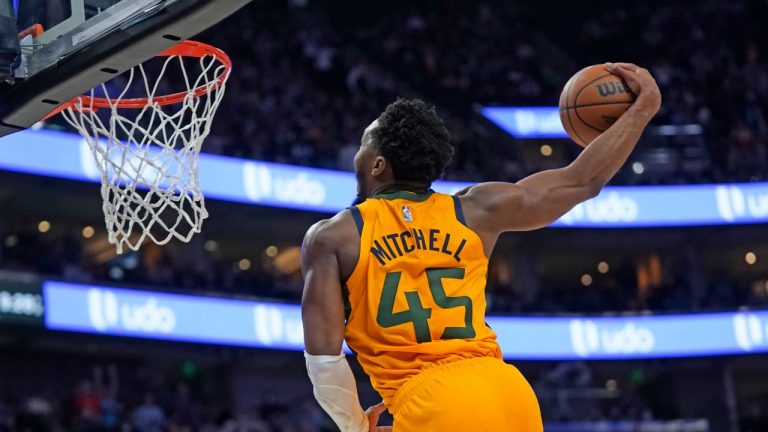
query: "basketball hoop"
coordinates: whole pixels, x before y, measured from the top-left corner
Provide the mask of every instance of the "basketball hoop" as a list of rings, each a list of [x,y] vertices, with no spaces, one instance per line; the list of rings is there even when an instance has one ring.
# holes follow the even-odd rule
[[[165,244],[173,238],[188,242],[194,234],[200,232],[203,220],[208,216],[199,183],[198,162],[202,142],[209,132],[212,119],[222,99],[232,65],[228,56],[217,48],[199,42],[183,41],[157,55],[165,58],[158,72],[154,73],[144,64],[137,65],[122,75],[127,82],[108,81],[91,90],[89,95],[78,96],[58,108],[49,117],[59,112],[83,136],[91,151],[101,174],[103,206],[109,242],[115,245],[119,254],[125,246],[136,251],[147,238],[159,245]],[[164,95],[158,95],[170,84],[182,85],[184,90]],[[138,92],[143,97],[129,97]],[[189,59],[197,60],[190,66]]]

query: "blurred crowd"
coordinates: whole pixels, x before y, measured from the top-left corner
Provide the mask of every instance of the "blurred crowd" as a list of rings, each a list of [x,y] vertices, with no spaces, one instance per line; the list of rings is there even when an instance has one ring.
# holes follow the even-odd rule
[[[559,422],[601,421],[612,420],[653,421],[656,417],[642,394],[643,383],[629,382],[622,386],[615,380],[607,380],[599,374],[600,369],[582,361],[571,361],[558,363],[540,374],[532,384],[537,395],[545,420]],[[642,373],[640,368],[635,371]]]
[[[190,244],[172,243],[161,247],[148,242],[138,251],[131,251],[115,256],[104,238],[85,239],[73,229],[68,229],[55,222],[57,233],[42,233],[32,228],[5,235],[0,246],[0,270],[32,273],[44,277],[83,283],[99,282],[140,288],[253,297],[299,303],[304,283],[299,269],[298,248],[276,249],[271,257],[268,251],[251,250],[248,259],[232,257],[210,247],[213,242],[197,236]],[[538,271],[534,260],[525,264],[526,268],[513,270],[514,262],[501,253],[491,260],[486,291],[488,311],[494,314],[521,314],[600,313],[607,311],[696,311],[733,310],[740,307],[768,307],[768,281],[736,273],[707,278],[694,272],[690,266],[700,266],[671,253],[656,255],[661,272],[653,277],[643,274],[643,263],[629,260],[611,262],[610,272],[594,272],[587,283],[576,276],[571,283],[549,279]],[[531,279],[516,279],[509,276],[515,272],[531,274]]]
[[[704,1],[691,8],[686,2],[653,1],[600,8],[565,2],[554,2],[561,14],[542,14],[536,6],[511,2],[467,2],[448,0],[435,7],[430,2],[397,0],[373,5],[353,2],[268,0],[254,3],[198,37],[226,50],[237,65],[205,150],[240,157],[328,168],[351,169],[362,129],[398,96],[420,96],[436,104],[448,125],[458,151],[447,177],[466,180],[516,180],[541,168],[515,149],[526,144],[511,142],[477,117],[475,105],[553,105],[566,78],[584,65],[611,59],[631,59],[652,69],[662,89],[664,105],[655,123],[669,125],[700,124],[702,133],[690,136],[648,137],[641,147],[662,144],[663,150],[646,157],[670,168],[662,173],[637,175],[618,174],[617,183],[685,183],[765,180],[767,157],[768,62],[763,24],[768,18],[768,4],[758,0]],[[199,242],[180,255],[177,249],[150,246],[112,259],[94,258],[77,231],[52,237],[33,230],[4,234],[0,267],[79,281],[97,281],[252,295],[297,301],[302,291],[298,270],[277,269],[273,259],[260,255],[245,262],[222,257]],[[591,284],[550,284],[530,296],[522,285],[493,277],[489,283],[489,305],[492,312],[597,312],[607,310],[701,310],[766,305],[768,289],[755,289],[753,281],[719,280],[691,283],[684,270],[651,284],[638,285],[635,265],[616,265],[610,274],[597,276]]]
[[[244,412],[235,414],[232,409],[233,403],[228,396],[217,396],[226,386],[217,389],[206,387],[198,377],[181,377],[164,369],[144,366],[119,367],[112,364],[95,366],[92,376],[83,376],[76,379],[64,372],[51,375],[46,384],[34,384],[42,380],[28,380],[17,387],[0,384],[0,432],[162,432],[322,432],[336,430],[309,393],[298,400],[290,400],[276,393],[264,393],[258,398],[259,402]],[[45,371],[40,371],[44,375],[50,375]]]
[[[768,18],[768,6],[762,0],[704,1],[691,8],[687,2],[654,1],[601,7],[598,3],[589,5],[554,2],[558,14],[544,13],[535,5],[512,2],[480,2],[444,1],[438,8],[428,2],[399,0],[366,6],[352,2],[271,0],[252,4],[195,38],[219,46],[231,56],[236,66],[228,84],[228,90],[204,147],[205,152],[315,167],[350,170],[364,128],[398,97],[420,97],[436,105],[450,130],[457,153],[445,177],[455,180],[477,181],[490,180],[515,181],[534,172],[569,161],[577,155],[577,146],[561,142],[558,161],[526,150],[532,143],[515,140],[479,116],[477,106],[555,106],[564,82],[581,67],[610,60],[630,60],[649,68],[658,80],[664,103],[652,126],[673,126],[647,132],[633,158],[648,165],[640,175],[625,167],[614,180],[613,184],[676,184],[767,180],[768,155],[768,64],[763,24]]]
[[[507,2],[443,2],[437,8],[427,2],[399,1],[363,6],[352,3],[259,1],[199,37],[226,49],[237,65],[205,151],[242,157],[329,168],[349,169],[363,129],[397,96],[420,96],[435,104],[451,130],[458,151],[447,177],[465,180],[516,180],[542,167],[513,149],[526,144],[499,137],[475,114],[475,105],[555,105],[564,82],[582,66],[609,60],[631,60],[651,68],[663,92],[664,106],[654,123],[660,125],[702,125],[701,134],[665,137],[647,137],[648,146],[664,146],[668,171],[642,176],[618,176],[617,182],[646,183],[690,183],[765,180],[768,95],[768,45],[761,27],[768,17],[768,6],[762,1],[698,2],[695,8],[684,2],[655,1],[602,8],[558,2],[557,6],[567,13],[543,14],[536,6]]]
[[[457,153],[446,177],[458,180],[516,180],[539,169],[541,165],[515,148],[523,145],[493,128],[476,113],[476,105],[555,105],[564,82],[582,66],[609,60],[631,60],[650,68],[661,86],[664,103],[654,125],[701,125],[700,134],[673,136],[646,136],[641,147],[665,147],[669,171],[641,176],[619,174],[616,184],[662,184],[768,180],[768,32],[768,2],[756,0],[676,2],[653,1],[612,5],[597,12],[577,2],[554,2],[548,6],[559,13],[542,13],[541,7],[517,2],[468,2],[448,0],[436,7],[432,2],[396,0],[382,3],[321,0],[268,0],[251,5],[198,38],[224,48],[235,62],[235,69],[204,151],[225,155],[317,167],[350,170],[362,131],[394,98],[416,96],[435,104],[449,127]],[[106,364],[94,368],[92,376],[66,382],[52,373],[49,381],[70,386],[66,388],[29,387],[0,393],[0,431],[223,431],[286,432],[334,430],[311,396],[291,401],[267,394],[248,414],[234,414],[227,402],[217,400],[192,380],[181,379],[150,368],[123,369]],[[53,236],[32,229],[4,233],[0,247],[0,269],[68,280],[261,297],[298,302],[302,285],[300,273],[278,268],[273,258],[260,254],[245,263],[220,256],[200,241],[189,247],[194,253],[178,253],[178,248],[147,246],[116,258],[102,259],[86,251],[86,241],[75,231]],[[491,269],[487,291],[490,313],[540,313],[626,311],[697,311],[768,305],[768,284],[761,290],[751,281],[724,279],[703,281],[703,290],[697,291],[685,268],[678,266],[656,284],[639,283],[635,266],[624,263],[584,284],[548,286],[532,295]],[[631,388],[616,398],[584,363],[559,364],[532,381],[549,421],[654,419],[655,412]],[[768,403],[760,403],[744,415],[764,428]],[[597,391],[599,386],[605,401],[577,396]]]
[[[187,247],[161,246],[150,244],[143,245],[141,251],[129,251],[105,260],[85,250],[86,240],[72,230],[57,236],[28,230],[6,236],[0,248],[0,269],[21,272],[25,272],[82,283],[98,281],[140,287],[165,289],[255,296],[294,301],[301,299],[302,279],[297,268],[287,273],[279,271],[267,257],[259,256],[245,266],[242,260],[219,259],[215,251],[207,251],[200,240]]]
[[[249,396],[255,403],[236,411],[236,394],[227,394],[226,375],[218,376],[212,370],[188,372],[161,367],[123,361],[119,363],[96,364],[89,375],[81,373],[91,362],[86,362],[77,370],[42,370],[33,379],[4,376],[5,380],[0,386],[0,432],[161,432],[322,432],[338,430],[308,392],[297,392],[286,382],[285,387]],[[537,394],[545,422],[643,422],[676,418],[676,409],[664,407],[665,414],[656,415],[650,407],[659,388],[654,388],[641,365],[630,371],[617,374],[622,376],[620,380],[610,379],[611,374],[582,361],[544,364],[527,374]],[[49,355],[46,362],[61,360],[57,355]],[[386,414],[381,423],[387,424],[393,420]],[[30,362],[39,366],[40,361],[32,358]]]
[[[604,58],[622,58],[629,56],[640,64],[647,65],[654,74],[662,90],[664,103],[656,122],[673,125],[701,124],[704,132],[699,138],[705,145],[708,166],[700,167],[697,174],[684,165],[676,167],[675,177],[682,182],[721,181],[752,181],[765,179],[768,95],[768,60],[766,56],[768,41],[761,30],[768,15],[768,3],[747,0],[726,3],[709,1],[697,3],[695,8],[684,2],[653,2],[606,9],[597,14],[579,17],[584,20],[578,38],[565,38],[561,41],[570,50],[579,49],[579,58],[594,61]],[[679,145],[680,141],[670,140],[669,145]]]
[[[626,261],[613,267],[605,274],[596,273],[590,276],[587,284],[582,282],[546,284],[533,295],[528,295],[522,287],[496,276],[492,266],[486,291],[489,312],[507,314],[544,314],[577,313],[599,314],[608,311],[625,311],[632,312],[653,311],[684,312],[732,310],[740,307],[761,308],[768,306],[768,288],[762,280],[724,276],[695,281],[687,268],[672,266],[664,271],[664,277],[659,280],[641,283],[636,265]],[[661,257],[668,262],[674,262],[668,257]]]
[[[19,366],[0,370],[0,432],[301,432],[328,432],[338,430],[315,401],[309,389],[299,390],[289,380],[271,390],[247,389],[248,395],[239,395],[228,387],[227,381],[233,378],[231,366],[198,369],[194,362],[174,364],[154,359],[152,366],[146,361],[123,359],[106,360],[96,357],[87,359],[49,352],[32,353],[21,350],[7,355],[19,363],[19,353],[34,374],[18,374]],[[685,370],[682,364],[660,366],[647,362],[638,362],[629,367],[614,369],[583,361],[531,364],[522,369],[537,394],[546,428],[571,424],[583,424],[585,429],[565,428],[561,430],[667,430],[671,431],[708,430],[681,427],[682,417],[692,422],[722,413],[707,413],[698,408],[678,406],[669,396],[670,381],[664,369]],[[745,432],[763,431],[768,423],[768,399],[759,395],[740,398],[740,427]],[[392,416],[385,414],[380,424],[391,424]],[[63,364],[59,367],[44,368],[44,364]],[[255,371],[254,379],[264,372]],[[713,424],[709,430],[719,430]],[[708,374],[707,379],[718,380]]]

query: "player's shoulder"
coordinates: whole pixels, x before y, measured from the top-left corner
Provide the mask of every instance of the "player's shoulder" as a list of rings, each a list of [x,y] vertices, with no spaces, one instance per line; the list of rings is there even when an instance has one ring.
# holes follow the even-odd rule
[[[456,194],[460,201],[465,222],[468,227],[478,233],[487,245],[486,250],[489,254],[496,237],[505,230],[505,225],[509,219],[523,210],[527,198],[525,188],[517,184],[501,182],[486,182],[474,185],[461,191]]]
[[[514,183],[502,182],[483,182],[465,188],[454,194],[460,199],[462,206],[467,210],[493,210],[499,202],[505,202],[518,201],[523,198],[525,191],[522,187]]]
[[[312,225],[307,231],[304,237],[303,246],[303,250],[320,249],[326,250],[334,249],[348,241],[357,233],[356,226],[351,209],[346,209],[329,218],[321,220]]]

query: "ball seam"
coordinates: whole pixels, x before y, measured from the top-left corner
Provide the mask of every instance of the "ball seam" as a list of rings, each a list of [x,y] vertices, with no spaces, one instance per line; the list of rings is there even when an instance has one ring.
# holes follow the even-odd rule
[[[571,117],[570,110],[566,110],[566,115],[571,129],[579,140],[585,146],[588,144],[580,135],[574,125]],[[571,81],[568,86],[566,90],[566,106],[568,103],[570,98],[570,94],[573,84],[576,80]],[[575,103],[575,98],[574,101]]]
[[[625,102],[606,102],[598,104],[578,105],[577,101],[581,93],[586,89],[593,83],[599,80],[615,74],[608,73],[603,75],[599,76],[588,82],[584,84],[581,88],[577,93],[574,99],[574,111],[577,117],[582,123],[598,132],[604,132],[608,129],[601,129],[592,125],[584,120],[578,112],[578,108],[588,106],[602,105],[620,103],[627,103]]]

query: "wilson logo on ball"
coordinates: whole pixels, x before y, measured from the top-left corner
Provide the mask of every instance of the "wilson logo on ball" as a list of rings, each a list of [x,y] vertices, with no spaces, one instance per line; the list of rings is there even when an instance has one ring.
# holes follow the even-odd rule
[[[629,90],[624,83],[618,82],[608,82],[602,83],[596,86],[601,97],[605,97],[619,93],[620,94],[628,93]]]

